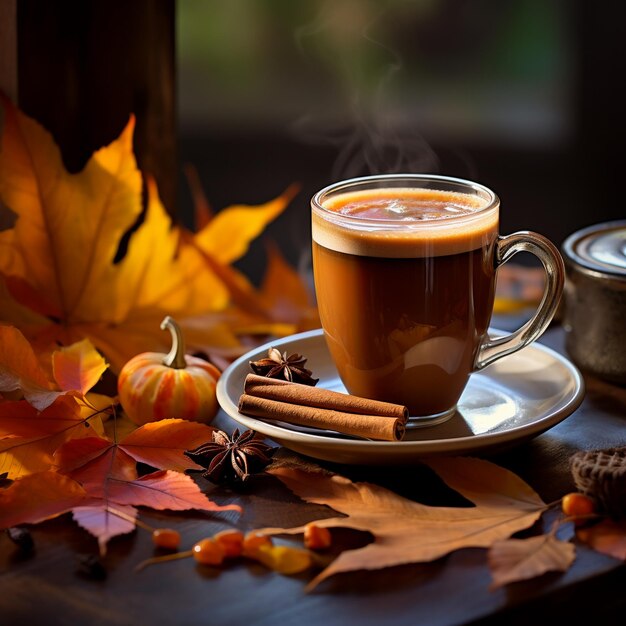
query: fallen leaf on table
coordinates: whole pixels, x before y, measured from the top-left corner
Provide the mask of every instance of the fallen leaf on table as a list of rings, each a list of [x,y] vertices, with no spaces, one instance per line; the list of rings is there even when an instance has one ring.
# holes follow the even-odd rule
[[[18,329],[12,326],[0,325],[0,392],[20,392],[17,397],[24,397],[29,403],[40,411],[46,409],[61,395],[72,395],[84,400],[88,392],[98,381],[108,366],[88,339],[54,351],[51,356],[45,355],[37,356],[31,344]],[[47,369],[49,368],[53,381],[48,377]]]
[[[91,437],[102,432],[101,418],[97,411],[85,414],[84,409],[73,396],[59,396],[44,411],[39,411],[25,400],[0,402],[0,472],[7,472],[9,478],[14,479],[30,474],[47,470],[54,466],[53,456],[56,450],[67,441],[76,438]]]
[[[452,488],[473,503],[474,507],[432,507],[408,500],[384,488],[369,483],[355,483],[339,475],[313,471],[310,464],[301,468],[296,464],[279,464],[266,470],[281,480],[291,490],[307,502],[326,505],[348,516],[317,520],[316,524],[321,527],[343,527],[372,532],[375,541],[362,548],[344,551],[307,586],[308,591],[333,574],[361,569],[377,569],[407,563],[432,561],[457,549],[468,547],[488,547],[533,524],[547,507],[531,487],[510,471],[489,462],[472,458],[432,459],[426,463]],[[265,528],[263,534],[303,533],[304,525],[293,528]]]
[[[204,443],[211,440],[214,428],[205,424],[178,419],[167,419],[157,422],[145,424],[122,439],[118,445],[137,461],[142,462],[159,469],[173,470],[183,472],[188,469],[201,469],[198,465],[194,463],[183,453],[187,450],[194,449]]]
[[[621,560],[626,560],[626,521],[614,521],[609,518],[591,526],[577,529],[576,536],[580,541],[586,544],[594,550]]]
[[[74,511],[74,518],[80,525],[98,538],[101,552],[105,551],[107,541],[114,536],[130,532],[135,528],[136,506],[145,506],[155,509],[221,511],[231,510],[242,512],[238,505],[219,506],[205,496],[191,477],[179,472],[200,467],[184,456],[183,452],[210,440],[213,428],[207,425],[178,419],[169,419],[147,424],[133,431],[117,443],[94,437],[68,442],[58,449],[54,457],[59,471],[81,484],[90,500],[78,511]],[[140,461],[162,470],[139,478],[136,465]]]
[[[79,482],[86,479],[83,485],[87,494],[90,498],[75,516],[80,525],[97,537],[101,553],[106,552],[106,544],[110,538],[119,534],[125,534],[135,529],[131,520],[137,516],[136,506],[142,506],[154,509],[182,511],[191,509],[210,512],[235,511],[241,514],[242,508],[235,504],[220,506],[210,500],[200,489],[191,477],[178,472],[161,470],[138,478],[125,477],[119,471],[119,467],[112,471],[105,463],[99,463],[97,468],[91,468],[88,473],[73,472],[72,476]],[[114,521],[112,517],[120,517],[115,513],[121,509],[125,514],[122,522]]]
[[[0,490],[0,528],[6,528],[25,523],[38,523],[69,511],[86,500],[87,496],[86,492],[75,480],[54,472],[48,471],[21,478],[15,481],[8,487]]]
[[[51,355],[37,356],[32,346],[17,328],[0,325],[0,391],[10,393],[13,400],[0,400],[0,469],[7,472],[11,479],[52,468],[52,455],[58,447],[70,439],[98,435],[103,432],[100,414],[105,412],[114,400],[105,396],[87,394],[108,366],[88,340],[54,351]]]
[[[184,454],[184,451],[193,449],[211,440],[214,428],[205,424],[179,419],[166,419],[146,424],[136,429],[117,442],[101,438],[91,438],[68,442],[57,450],[55,458],[59,471],[67,473],[76,469],[102,455],[116,449],[120,449],[135,461],[143,462],[155,468],[173,470],[182,472],[188,469],[202,469]]]
[[[572,543],[559,540],[551,534],[547,534],[523,539],[509,539],[496,542],[489,548],[488,559],[493,578],[491,588],[494,589],[510,583],[533,578],[549,571],[566,571],[571,565],[575,558],[575,548]]]
[[[242,508],[234,504],[222,506],[216,504],[205,495],[191,477],[176,471],[160,470],[138,478],[136,457],[166,466],[196,466],[189,459],[185,460],[175,446],[205,440],[206,432],[213,430],[204,424],[181,423],[185,420],[166,420],[163,430],[158,433],[158,422],[139,429],[127,437],[128,445],[114,444],[105,439],[94,437],[71,441],[60,447],[54,457],[60,472],[40,472],[17,480],[8,488],[0,491],[0,512],[0,527],[28,522],[34,523],[71,510],[77,523],[97,537],[101,552],[105,552],[109,538],[134,531],[138,505],[160,510],[184,510],[193,509],[210,512],[231,511],[241,512]],[[173,438],[171,450],[166,449],[163,437],[169,434]],[[174,431],[182,426],[184,433],[176,437]]]
[[[110,539],[116,536],[129,533],[135,531],[138,512],[135,507],[124,505],[118,505],[112,510],[104,504],[76,507],[72,508],[72,516],[76,523],[97,538],[101,554],[105,553],[107,544]]]
[[[186,510],[193,509],[212,512],[221,511],[233,511],[241,513],[243,509],[238,505],[232,504],[221,506],[208,499],[191,477],[174,471],[166,470],[160,470],[133,480],[111,479],[107,489],[101,495],[116,503],[148,507],[159,510]]]

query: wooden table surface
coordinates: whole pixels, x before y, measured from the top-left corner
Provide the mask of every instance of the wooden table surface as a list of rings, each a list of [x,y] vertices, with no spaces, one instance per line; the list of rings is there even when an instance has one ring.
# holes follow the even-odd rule
[[[338,575],[307,595],[302,591],[311,573],[289,577],[270,572],[258,565],[236,562],[219,569],[198,567],[190,558],[154,566],[135,574],[134,565],[154,554],[149,533],[141,531],[112,540],[103,562],[107,571],[105,580],[96,580],[79,572],[78,557],[97,552],[96,541],[73,523],[67,515],[31,528],[36,547],[33,555],[21,556],[4,532],[0,536],[0,625],[47,625],[255,624],[271,626],[291,624],[374,624],[441,625],[470,623],[543,624],[555,618],[564,623],[579,623],[581,612],[591,612],[597,619],[623,617],[626,606],[626,568],[621,562],[578,545],[576,561],[566,574],[553,573],[491,592],[485,549],[463,549],[433,563],[402,566],[376,571]],[[559,425],[531,441],[488,458],[520,475],[549,503],[574,489],[567,461],[576,450],[626,445],[626,390],[586,376],[587,394],[580,408]],[[245,510],[241,517],[229,512],[212,515],[142,511],[143,520],[155,526],[172,526],[181,531],[185,545],[232,525],[245,530],[266,526],[290,526],[333,515],[328,508],[302,502],[271,476],[260,476],[238,489],[215,488],[202,481],[203,488],[218,503],[238,502]],[[343,466],[337,469],[351,478],[376,482],[406,496],[429,504],[452,504],[454,496],[425,467],[377,468]],[[362,545],[370,540],[369,534],[343,529],[333,534],[337,549]],[[549,330],[541,341],[563,353],[563,331],[558,327]],[[230,431],[236,424],[222,414],[216,424]]]

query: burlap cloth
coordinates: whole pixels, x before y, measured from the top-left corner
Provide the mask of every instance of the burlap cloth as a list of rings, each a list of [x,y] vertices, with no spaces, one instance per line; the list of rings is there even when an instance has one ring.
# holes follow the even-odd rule
[[[570,462],[571,471],[576,485],[579,491],[596,500],[600,509],[612,517],[617,519],[626,517],[626,447],[584,452],[580,451],[572,456]]]

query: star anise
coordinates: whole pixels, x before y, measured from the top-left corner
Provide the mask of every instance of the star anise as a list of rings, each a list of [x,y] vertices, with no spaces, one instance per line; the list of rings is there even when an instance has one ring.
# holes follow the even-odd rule
[[[319,379],[312,378],[312,371],[304,367],[307,359],[296,353],[292,354],[288,356],[286,352],[281,353],[278,349],[271,347],[268,351],[268,357],[255,361],[250,361],[249,364],[255,374],[272,378],[283,378],[290,382],[294,382],[311,386],[315,386]]]
[[[248,430],[239,435],[239,430],[235,429],[230,438],[226,432],[218,430],[212,432],[212,441],[204,444],[193,450],[184,453],[188,458],[207,469],[201,476],[216,484],[231,482],[238,480],[245,481],[251,474],[261,471],[271,462],[271,458],[276,448],[272,447],[255,437],[256,431]]]

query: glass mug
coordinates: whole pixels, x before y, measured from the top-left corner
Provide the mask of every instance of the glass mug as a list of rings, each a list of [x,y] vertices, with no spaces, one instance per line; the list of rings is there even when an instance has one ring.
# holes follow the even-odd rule
[[[556,311],[564,283],[564,265],[557,248],[542,235],[525,231],[505,236],[498,235],[499,199],[491,190],[475,182],[436,175],[396,174],[357,178],[336,183],[318,192],[312,199],[313,265],[316,295],[326,342],[342,381],[350,394],[406,405],[413,419],[409,425],[432,425],[451,417],[471,374],[529,344],[543,333]],[[537,255],[547,274],[545,293],[532,319],[512,334],[492,339],[487,333],[493,308],[497,268],[521,250]]]

